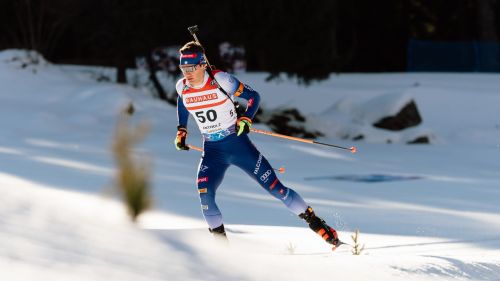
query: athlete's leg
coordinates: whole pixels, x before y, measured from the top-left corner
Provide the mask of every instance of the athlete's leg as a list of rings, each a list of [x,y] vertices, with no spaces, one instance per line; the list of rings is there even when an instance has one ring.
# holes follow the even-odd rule
[[[267,160],[255,147],[250,141],[247,136],[240,136],[242,144],[238,148],[237,158],[236,156],[232,162],[253,178],[266,190],[272,195],[284,203],[288,208],[290,210],[297,215],[301,214],[306,210],[308,206],[304,201],[302,197],[292,189],[284,186],[278,178],[272,167]]]
[[[294,213],[306,221],[312,230],[319,234],[324,240],[336,247],[339,242],[336,231],[331,227],[327,225],[325,221],[315,215],[314,211],[306,204],[300,195],[293,190],[283,185],[277,177],[272,167],[262,154],[260,153],[250,141],[246,135],[239,138],[238,152],[233,154],[238,157],[236,157],[231,161],[246,172],[257,181],[260,185],[274,196],[280,200]]]
[[[222,216],[220,211],[216,204],[215,199],[216,191],[222,180],[229,165],[222,161],[218,161],[216,157],[204,156],[200,161],[198,169],[197,186],[199,194],[202,212],[205,219],[210,229],[213,230],[221,226],[223,222]]]

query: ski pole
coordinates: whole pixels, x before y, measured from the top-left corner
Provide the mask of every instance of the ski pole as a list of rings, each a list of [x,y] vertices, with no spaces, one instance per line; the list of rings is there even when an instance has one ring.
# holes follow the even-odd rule
[[[186,145],[191,149],[196,150],[202,152],[203,152],[203,149],[199,147],[192,145]]]
[[[285,135],[267,131],[252,128],[251,131],[256,133],[263,134],[275,137],[287,139],[306,143],[317,144],[332,147],[341,149],[348,150],[352,153],[356,153],[357,152],[357,148],[353,146],[349,148],[332,144],[324,143],[306,139],[295,137]]]
[[[189,148],[195,150],[202,152],[203,152],[203,149],[197,146],[192,145],[188,145]],[[282,174],[286,171],[284,167],[281,167],[277,169],[275,168],[272,169],[276,171],[277,171]]]

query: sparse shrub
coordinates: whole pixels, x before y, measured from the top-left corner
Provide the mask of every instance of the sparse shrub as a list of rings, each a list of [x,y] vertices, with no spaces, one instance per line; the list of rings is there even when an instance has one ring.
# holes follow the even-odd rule
[[[129,126],[129,114],[125,112],[121,113],[115,131],[113,146],[113,153],[117,167],[116,172],[116,186],[126,205],[129,215],[134,223],[140,214],[152,206],[152,201],[150,177],[151,171],[150,166],[144,157],[139,159],[133,155],[133,150],[134,146],[141,142],[147,134],[149,130],[149,126],[145,123],[140,124],[134,127]]]
[[[292,255],[295,254],[296,250],[296,245],[291,242],[289,242],[286,249],[288,253],[288,254]]]
[[[355,233],[352,235],[351,236],[352,239],[354,243],[351,251],[353,255],[360,255],[362,251],[363,251],[365,246],[364,243],[362,246],[359,242],[359,229],[356,229]]]

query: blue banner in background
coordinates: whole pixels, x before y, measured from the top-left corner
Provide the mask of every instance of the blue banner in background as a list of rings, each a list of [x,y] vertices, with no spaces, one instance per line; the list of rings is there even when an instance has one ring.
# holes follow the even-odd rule
[[[500,72],[500,43],[494,42],[478,42],[474,41],[468,42],[422,41],[413,39],[409,41],[408,48],[407,71],[429,71],[452,72]]]

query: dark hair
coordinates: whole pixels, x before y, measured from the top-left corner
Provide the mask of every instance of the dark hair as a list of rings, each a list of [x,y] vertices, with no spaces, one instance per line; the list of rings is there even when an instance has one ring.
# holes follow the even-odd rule
[[[200,44],[195,41],[191,41],[187,43],[179,49],[180,53],[184,54],[185,53],[193,53],[200,52],[204,54],[205,52],[204,48]]]

